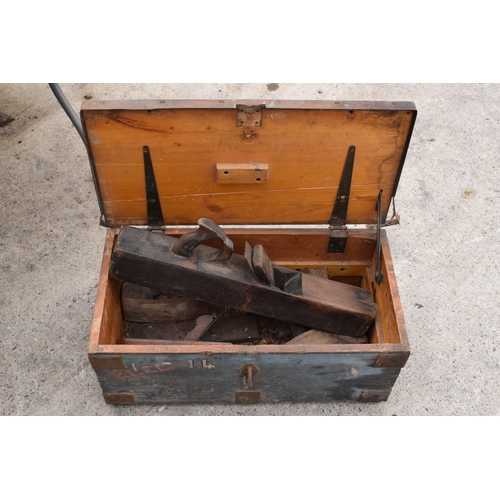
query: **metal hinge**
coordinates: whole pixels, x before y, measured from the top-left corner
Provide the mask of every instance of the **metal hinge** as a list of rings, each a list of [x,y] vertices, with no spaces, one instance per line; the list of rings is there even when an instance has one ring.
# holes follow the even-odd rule
[[[154,170],[149,147],[145,144],[143,147],[143,154],[145,178],[147,211],[148,225],[148,229],[152,231],[161,231],[162,229],[164,220],[154,172]]]
[[[337,195],[332,213],[329,221],[330,235],[328,246],[328,253],[344,253],[347,241],[349,235],[347,229],[346,223],[352,177],[356,147],[352,144],[348,149],[344,167],[341,178]]]
[[[346,244],[349,234],[346,226],[333,226],[329,225],[330,233],[330,237],[328,245],[328,253],[344,253]]]

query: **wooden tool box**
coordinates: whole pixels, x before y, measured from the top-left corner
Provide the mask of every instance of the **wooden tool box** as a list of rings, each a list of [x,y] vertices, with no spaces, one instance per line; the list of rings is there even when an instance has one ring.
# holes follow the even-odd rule
[[[398,184],[416,117],[415,105],[410,102],[265,101],[168,100],[148,101],[88,101],[83,102],[81,116],[104,227],[108,227],[89,345],[89,359],[101,385],[105,401],[110,404],[163,403],[223,403],[324,402],[336,400],[385,401],[410,354],[410,350],[387,237],[384,225]],[[121,298],[122,282],[109,276],[111,258],[120,226],[135,226],[177,237],[193,229],[199,218],[208,218],[222,226],[239,254],[245,253],[245,242],[263,245],[272,263],[295,270],[326,269],[328,279],[360,287],[373,293],[377,315],[367,334],[367,344],[244,344],[191,342],[166,345],[153,340],[135,344],[128,343]]]

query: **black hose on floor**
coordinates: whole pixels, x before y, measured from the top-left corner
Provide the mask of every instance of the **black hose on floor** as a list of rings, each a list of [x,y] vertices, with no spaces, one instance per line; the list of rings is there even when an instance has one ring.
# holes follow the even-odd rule
[[[63,93],[58,83],[49,83],[50,87],[58,101],[68,116],[77,130],[82,140],[85,142],[82,124],[76,113],[70,105]]]

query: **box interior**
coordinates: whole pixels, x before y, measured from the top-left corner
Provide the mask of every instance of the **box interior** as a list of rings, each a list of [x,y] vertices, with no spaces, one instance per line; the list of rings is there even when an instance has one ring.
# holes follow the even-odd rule
[[[301,271],[309,268],[326,267],[329,279],[364,288],[373,293],[376,306],[376,319],[367,332],[368,343],[362,344],[304,345],[298,346],[308,351],[335,352],[363,351],[376,349],[389,350],[408,350],[408,344],[401,305],[399,297],[386,232],[382,230],[381,241],[381,268],[384,278],[380,285],[374,282],[376,247],[375,231],[371,229],[361,229],[351,230],[344,254],[328,254],[327,249],[330,233],[328,229],[265,230],[257,229],[231,229],[225,230],[234,244],[236,253],[242,253],[246,240],[252,245],[259,243],[264,246],[272,262],[278,265]],[[125,329],[121,301],[121,282],[108,276],[109,264],[113,247],[118,233],[118,229],[108,229],[91,336],[90,353],[160,352],[181,352],[208,349],[206,345],[202,346],[195,343],[188,345],[125,345],[123,340]],[[210,352],[265,352],[285,352],[298,348],[284,344],[252,345],[222,344],[209,345]],[[168,231],[169,236],[180,236],[186,230],[176,229]]]

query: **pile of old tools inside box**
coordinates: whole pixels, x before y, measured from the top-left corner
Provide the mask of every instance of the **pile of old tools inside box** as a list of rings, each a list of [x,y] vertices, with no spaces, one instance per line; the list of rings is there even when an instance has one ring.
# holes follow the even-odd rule
[[[133,227],[121,227],[111,259],[110,276],[122,282],[122,305],[124,321],[123,342],[131,344],[191,344],[195,342],[251,344],[330,344],[367,342],[366,332],[375,319],[375,308],[372,294],[361,288],[327,279],[326,268],[312,269],[302,272],[272,264],[261,244],[252,247],[246,242],[244,255],[233,254],[233,244],[221,228],[209,219],[199,219],[199,228],[178,238]],[[219,249],[202,244],[210,240],[219,240]]]

